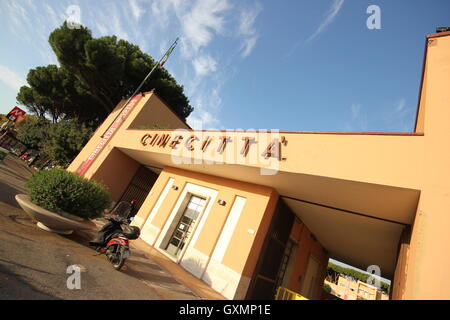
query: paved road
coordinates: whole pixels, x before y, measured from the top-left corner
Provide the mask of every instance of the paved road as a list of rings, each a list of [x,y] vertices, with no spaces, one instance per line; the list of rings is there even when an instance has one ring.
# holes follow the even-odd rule
[[[20,160],[9,155],[0,166],[0,299],[162,299],[199,299],[189,289],[178,282],[169,274],[163,270],[153,261],[138,250],[133,250],[131,258],[127,261],[123,271],[114,270],[104,255],[99,255],[87,245],[87,240],[79,235],[64,236],[44,231],[36,227],[35,223],[19,208],[14,199],[16,193],[24,193],[24,183],[32,173],[31,169],[22,164]],[[81,289],[71,290],[67,288],[67,280],[69,276],[66,269],[71,265],[78,265],[81,270]]]

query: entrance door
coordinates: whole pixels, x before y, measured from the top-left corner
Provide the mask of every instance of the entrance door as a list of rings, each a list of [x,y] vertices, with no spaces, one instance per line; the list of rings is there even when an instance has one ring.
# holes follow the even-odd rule
[[[309,258],[302,288],[302,292],[307,298],[311,299],[315,299],[315,293],[317,285],[317,281],[319,269],[319,263],[315,257],[311,255]]]
[[[206,203],[206,199],[193,195],[191,195],[189,200],[183,213],[180,219],[177,223],[176,227],[165,249],[168,253],[176,257],[178,257],[180,253],[188,242],[193,231],[195,227],[197,221],[204,208]]]
[[[143,166],[139,167],[139,168],[122,195],[119,201],[129,202],[134,199],[138,200],[135,205],[135,210],[134,214],[138,212],[141,206],[148,195],[151,189],[158,177],[158,175],[147,168]]]

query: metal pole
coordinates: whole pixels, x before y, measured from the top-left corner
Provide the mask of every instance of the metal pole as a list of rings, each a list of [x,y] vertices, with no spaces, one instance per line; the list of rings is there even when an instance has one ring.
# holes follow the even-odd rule
[[[132,99],[139,91],[154,71],[161,63],[163,59],[164,59],[171,49],[175,47],[179,39],[178,36],[172,45],[171,45],[164,55],[152,69],[147,75],[138,87],[130,97],[117,115],[108,127],[103,133],[101,137],[101,139],[120,115],[124,109]]]

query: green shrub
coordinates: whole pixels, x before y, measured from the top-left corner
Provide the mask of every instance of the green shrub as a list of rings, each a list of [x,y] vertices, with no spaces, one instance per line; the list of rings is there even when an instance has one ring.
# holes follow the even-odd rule
[[[109,195],[105,187],[97,182],[88,180],[74,173],[61,169],[53,169],[49,170],[43,170],[34,174],[26,184],[30,200],[35,204],[52,212],[59,213],[62,211],[75,215],[82,218],[93,219],[102,216],[104,210],[110,206],[110,202]]]

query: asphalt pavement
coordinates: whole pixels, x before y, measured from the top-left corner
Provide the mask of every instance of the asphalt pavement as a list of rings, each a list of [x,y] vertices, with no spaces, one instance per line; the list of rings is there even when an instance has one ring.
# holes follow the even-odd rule
[[[201,299],[197,295],[162,268],[154,261],[137,248],[132,248],[132,254],[121,271],[115,271],[104,255],[100,255],[88,245],[88,239],[80,233],[64,236],[41,230],[16,203],[14,196],[19,193],[26,193],[24,184],[34,171],[14,156],[8,155],[6,159],[0,163],[0,299],[41,299],[52,300],[56,299],[95,300],[181,300]],[[75,282],[73,271],[67,269],[74,265],[79,272],[79,282]]]

